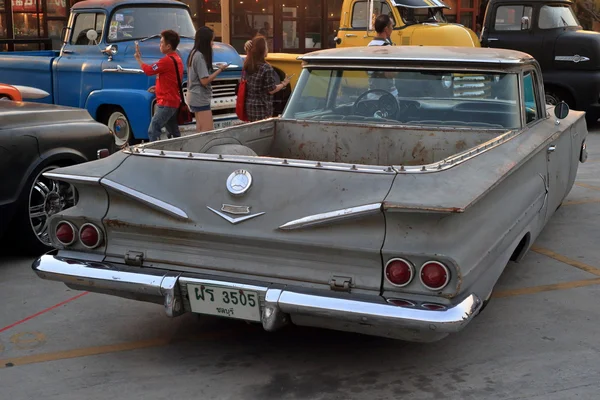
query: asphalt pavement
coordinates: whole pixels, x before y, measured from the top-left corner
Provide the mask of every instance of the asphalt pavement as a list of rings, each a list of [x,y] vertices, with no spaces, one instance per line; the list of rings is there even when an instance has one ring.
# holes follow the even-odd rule
[[[31,258],[0,255],[0,370],[0,400],[191,399],[313,399],[317,400],[350,399],[432,399],[485,400],[506,399],[555,400],[600,398],[600,251],[600,134],[588,136],[589,160],[580,166],[575,186],[522,263],[508,265],[498,284],[488,308],[463,331],[433,344],[418,344],[325,330],[291,327],[275,333],[264,332],[259,325],[189,314],[169,320],[160,306],[91,293],[72,291],[62,284],[39,279],[31,270]]]

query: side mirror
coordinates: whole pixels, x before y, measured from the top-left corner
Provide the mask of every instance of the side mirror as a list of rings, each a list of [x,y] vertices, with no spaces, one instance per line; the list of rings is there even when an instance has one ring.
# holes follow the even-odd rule
[[[560,102],[560,103],[556,105],[554,109],[554,113],[557,119],[561,120],[567,117],[569,113],[569,106],[563,101]]]
[[[528,16],[523,16],[521,19],[521,30],[529,30],[530,28],[530,20]]]
[[[111,61],[112,61],[113,56],[117,54],[118,53],[118,49],[117,45],[109,45],[103,50],[101,50],[102,53],[107,55],[109,56],[108,60]]]
[[[87,31],[86,36],[89,41],[94,42],[95,45],[98,37],[98,32],[93,29],[91,29]]]
[[[342,43],[342,39],[339,37],[335,37],[334,41],[336,44],[337,45],[341,44]]]

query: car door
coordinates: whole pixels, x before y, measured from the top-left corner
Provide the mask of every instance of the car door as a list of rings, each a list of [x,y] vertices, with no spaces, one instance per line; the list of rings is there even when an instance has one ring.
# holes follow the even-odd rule
[[[546,125],[552,127],[554,130],[551,137],[551,141],[547,143],[545,151],[547,156],[547,171],[546,180],[548,193],[547,202],[548,203],[547,210],[546,219],[550,218],[561,203],[566,195],[570,182],[570,175],[572,151],[572,143],[570,125],[553,123]],[[539,123],[545,116],[545,107],[540,95],[540,91],[543,84],[541,78],[533,68],[524,72],[523,79],[524,113],[527,125],[531,127]]]
[[[503,4],[495,6],[490,17],[489,30],[486,30],[482,36],[482,47],[510,49],[521,51],[529,54],[533,56],[537,59],[540,54],[543,41],[543,37],[534,29],[533,6],[530,4],[517,3],[513,4]]]
[[[62,54],[55,62],[54,69],[56,83],[56,104],[84,108],[89,92],[102,88],[101,66],[106,57],[102,53],[102,42],[106,17],[102,11],[82,11],[73,15],[73,22],[68,43],[63,47]],[[95,30],[99,37],[94,41],[90,41],[86,35],[89,30]]]
[[[376,0],[372,1],[362,0],[356,0],[350,5],[349,16],[344,15],[342,25],[340,28],[338,36],[341,41],[337,47],[349,47],[366,46],[376,35],[373,24],[375,17],[381,14],[386,14],[392,16],[392,12],[390,6],[386,1]],[[371,12],[371,2],[373,4],[372,15]]]

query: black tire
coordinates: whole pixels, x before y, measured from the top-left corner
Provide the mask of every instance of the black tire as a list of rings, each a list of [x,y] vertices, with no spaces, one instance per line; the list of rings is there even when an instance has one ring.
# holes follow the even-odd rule
[[[11,224],[10,232],[15,233],[7,238],[12,242],[12,248],[20,254],[39,255],[52,249],[48,235],[47,222],[50,216],[74,205],[77,201],[77,195],[73,186],[66,183],[51,180],[42,176],[43,173],[62,166],[58,164],[53,163],[37,169],[29,178],[25,187],[19,198],[17,208]],[[44,186],[48,191],[46,195],[42,194]],[[66,197],[73,197],[67,201]]]
[[[575,108],[575,102],[572,96],[565,90],[560,88],[552,87],[545,87],[545,97],[546,104],[552,105],[554,106],[558,104],[563,101],[571,108]]]
[[[134,140],[135,140],[130,123],[127,116],[122,108],[114,105],[113,107],[105,109],[102,113],[100,120],[103,124],[107,125],[114,135],[116,147],[121,148],[129,144],[134,144]]]

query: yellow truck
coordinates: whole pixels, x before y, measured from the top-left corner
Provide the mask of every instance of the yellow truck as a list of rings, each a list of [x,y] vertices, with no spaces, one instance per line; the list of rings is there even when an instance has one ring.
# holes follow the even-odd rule
[[[388,14],[393,20],[394,28],[391,40],[396,45],[454,46],[469,47],[480,47],[480,43],[476,34],[470,29],[458,24],[448,23],[443,11],[450,8],[439,0],[344,0],[342,7],[340,26],[335,40],[337,47],[345,47],[366,46],[376,35],[374,28],[374,19],[381,14]],[[296,84],[301,68],[301,63],[297,58],[298,54],[280,53],[271,53],[266,60],[275,68],[281,71],[280,75],[287,74],[295,74],[291,81],[292,87]]]

